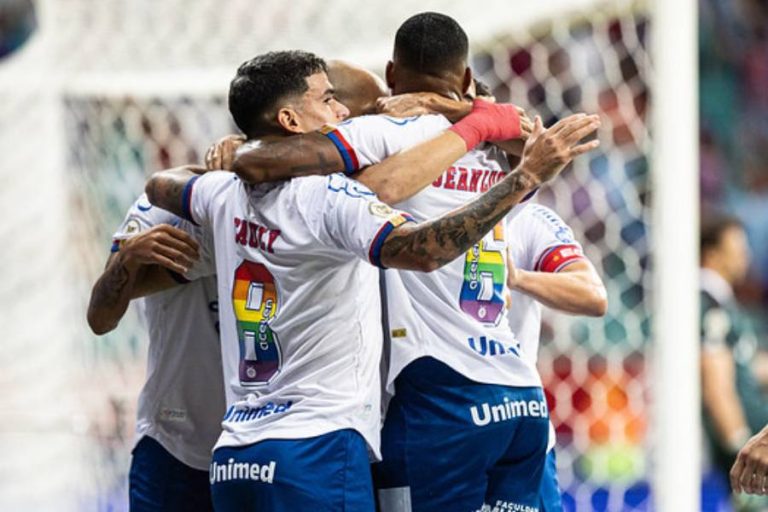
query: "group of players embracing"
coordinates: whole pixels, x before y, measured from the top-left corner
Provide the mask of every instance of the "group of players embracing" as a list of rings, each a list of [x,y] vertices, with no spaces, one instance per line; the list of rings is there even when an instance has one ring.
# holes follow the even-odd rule
[[[243,136],[225,137],[208,151],[205,167],[189,166],[154,173],[115,236],[111,258],[93,290],[87,319],[95,333],[114,329],[132,299],[143,295],[150,338],[147,380],[139,398],[138,437],[130,472],[130,510],[313,511],[552,511],[562,509],[553,453],[554,435],[536,363],[542,304],[575,314],[602,315],[607,307],[603,284],[567,225],[554,212],[531,201],[540,186],[555,178],[571,160],[597,147],[598,140],[585,142],[601,125],[596,115],[574,114],[546,128],[515,105],[497,104],[468,68],[468,39],[454,19],[437,13],[421,13],[406,20],[396,33],[392,61],[386,65],[386,82],[361,68],[299,51],[263,53],[241,65],[229,89],[229,109]]]

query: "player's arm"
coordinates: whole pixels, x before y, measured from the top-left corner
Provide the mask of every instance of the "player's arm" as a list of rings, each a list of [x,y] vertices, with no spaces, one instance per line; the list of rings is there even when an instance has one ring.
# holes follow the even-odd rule
[[[354,176],[388,203],[395,204],[413,195],[433,181],[448,167],[469,150],[483,141],[511,138],[519,135],[521,130],[520,119],[516,107],[509,105],[497,105],[479,101],[473,104],[472,113],[438,136],[381,161]],[[327,174],[343,171],[347,174],[355,173],[361,166],[354,150],[335,131],[327,134],[316,132],[294,136],[275,141],[260,142],[248,150],[241,153],[235,160],[232,169],[243,181],[251,183],[281,180],[314,174]],[[376,155],[382,158],[389,155]],[[375,133],[367,134],[376,137]]]
[[[735,362],[728,346],[724,342],[720,344],[705,343],[701,355],[702,396],[704,408],[711,418],[721,446],[734,455],[749,437],[750,432],[736,387]]]
[[[583,116],[573,116],[558,123],[549,130],[544,130],[538,117],[533,133],[527,142],[520,167],[509,174],[485,193],[466,205],[433,220],[416,224],[408,223],[400,225],[389,234],[381,249],[381,264],[386,267],[414,270],[431,271],[450,262],[463,254],[495,226],[508,212],[533,190],[556,176],[574,157],[598,147],[598,140],[583,144],[578,143],[586,134],[594,132],[600,124],[596,118],[584,123]]]
[[[184,275],[198,257],[198,243],[185,232],[171,226],[162,224],[125,240],[119,250],[111,254],[104,271],[95,284],[92,290],[87,315],[89,325],[95,334],[103,334],[114,329],[125,313],[131,299],[173,287],[180,283],[167,270]]]
[[[191,191],[191,187],[195,179],[207,171],[204,167],[189,165],[156,172],[148,180],[145,187],[145,191],[149,200],[152,204],[168,211],[181,218],[190,219],[188,210]]]
[[[544,269],[531,271],[516,268],[512,259],[508,257],[508,287],[513,290],[525,293],[544,305],[567,313],[590,316],[603,316],[607,309],[607,295],[603,282],[592,264],[582,256],[571,254],[574,249],[571,245],[562,248],[556,247],[551,250],[556,251],[570,251],[564,258],[574,258],[558,271]]]
[[[377,111],[382,114],[398,117],[406,117],[429,114],[441,114],[453,123],[459,122],[472,111],[472,102],[465,100],[455,100],[433,93],[406,93],[400,95],[378,98],[377,103]],[[510,155],[510,167],[514,169],[519,163],[519,158],[522,153],[525,141],[533,130],[533,122],[522,108],[515,106],[518,114],[521,129],[519,135],[503,139],[494,139],[492,143]],[[495,102],[495,98],[488,98],[484,97],[483,100]]]

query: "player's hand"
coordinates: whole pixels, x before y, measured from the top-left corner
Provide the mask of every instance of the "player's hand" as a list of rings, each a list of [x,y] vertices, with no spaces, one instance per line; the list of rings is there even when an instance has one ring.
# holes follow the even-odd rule
[[[527,141],[523,152],[520,169],[536,182],[541,183],[547,182],[556,176],[576,157],[598,147],[600,142],[596,140],[584,143],[579,143],[582,139],[593,134],[600,126],[599,117],[595,115],[575,114],[559,121],[549,129],[544,129],[540,117],[536,116],[533,132]]]
[[[520,124],[520,134],[518,138],[519,139],[524,141],[528,139],[533,132],[534,126],[534,121],[531,119],[523,108],[516,106],[515,107],[518,113]]]
[[[730,481],[733,492],[737,493],[741,492],[749,494],[768,495],[768,441],[768,426],[751,438],[739,452],[730,473]]]
[[[125,240],[119,253],[124,265],[130,270],[134,270],[143,265],[151,265],[156,264],[180,274],[185,274],[199,257],[199,244],[189,234],[184,231],[166,224],[161,224]]]
[[[407,93],[394,96],[385,97],[381,97],[376,100],[376,107],[377,113],[387,115],[394,117],[407,117],[423,115],[434,113],[428,107],[428,99],[436,95],[433,93]]]
[[[246,140],[244,136],[240,135],[227,135],[209,147],[205,155],[205,162],[207,170],[231,170],[232,164],[235,158],[237,150]]]

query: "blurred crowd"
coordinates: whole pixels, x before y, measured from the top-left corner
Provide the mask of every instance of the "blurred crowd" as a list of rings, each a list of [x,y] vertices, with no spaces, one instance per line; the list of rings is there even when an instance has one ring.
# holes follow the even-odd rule
[[[745,225],[753,255],[750,277],[736,292],[758,320],[768,301],[768,0],[701,0],[699,41],[700,63],[700,121],[701,195],[703,212],[726,211],[739,217]]]

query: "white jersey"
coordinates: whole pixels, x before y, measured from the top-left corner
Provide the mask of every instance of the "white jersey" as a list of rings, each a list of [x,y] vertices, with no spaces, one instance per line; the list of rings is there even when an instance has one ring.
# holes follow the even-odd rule
[[[186,277],[174,275],[181,282],[190,281],[181,286],[150,295],[143,299],[145,317],[149,335],[147,378],[138,399],[137,441],[146,435],[156,440],[177,459],[195,469],[208,470],[212,448],[221,431],[220,421],[225,410],[224,391],[218,330],[218,308],[215,277],[212,269],[202,263],[195,266]],[[166,211],[151,205],[144,194],[131,207],[121,227],[114,236],[113,251],[118,251],[121,241],[159,224],[170,224],[187,232],[200,242],[201,236],[200,229]],[[201,243],[201,251],[207,244]],[[203,262],[211,258],[202,257]]]
[[[538,204],[528,204],[516,216],[507,219],[507,230],[510,240],[510,249],[509,254],[516,267],[520,270],[546,272],[558,272],[574,261],[583,259],[582,247],[575,239],[569,226],[553,210]],[[540,303],[527,294],[511,290],[508,317],[509,326],[521,343],[523,357],[536,364],[540,340],[542,307]],[[556,439],[555,430],[550,420],[550,431],[548,451],[554,447]]]
[[[547,207],[537,204],[529,204],[516,216],[507,220],[507,230],[510,240],[510,255],[516,267],[520,270],[546,272],[558,272],[574,261],[583,260],[582,246],[575,240],[572,230],[557,214]],[[509,327],[520,341],[524,357],[535,364],[539,346],[541,326],[541,304],[527,294],[510,290],[510,308],[508,314]]]
[[[386,272],[389,330],[391,337],[391,350],[387,389],[391,391],[393,381],[402,369],[415,359],[426,356],[436,358],[476,382],[523,387],[542,385],[534,364],[521,357],[519,343],[510,330],[506,318],[505,298],[507,243],[504,222],[500,223],[463,256],[431,273],[392,270]],[[444,116],[430,115],[401,119],[379,116],[365,116],[340,123],[334,131],[324,130],[352,167],[365,167],[438,134],[451,125]],[[413,215],[416,221],[430,220],[465,204],[490,188],[510,171],[506,157],[502,151],[490,144],[466,154],[425,189],[397,206]]]
[[[367,262],[378,264],[381,247],[389,232],[409,218],[378,201],[370,190],[340,174],[300,178],[270,186],[248,187],[230,173],[210,172],[191,182],[185,194],[189,218],[213,232],[219,285],[222,349],[228,406],[218,447],[250,444],[267,439],[305,439],[340,429],[354,429],[364,436],[376,458],[379,453],[380,405],[379,367],[382,345],[381,314],[377,269]]]

